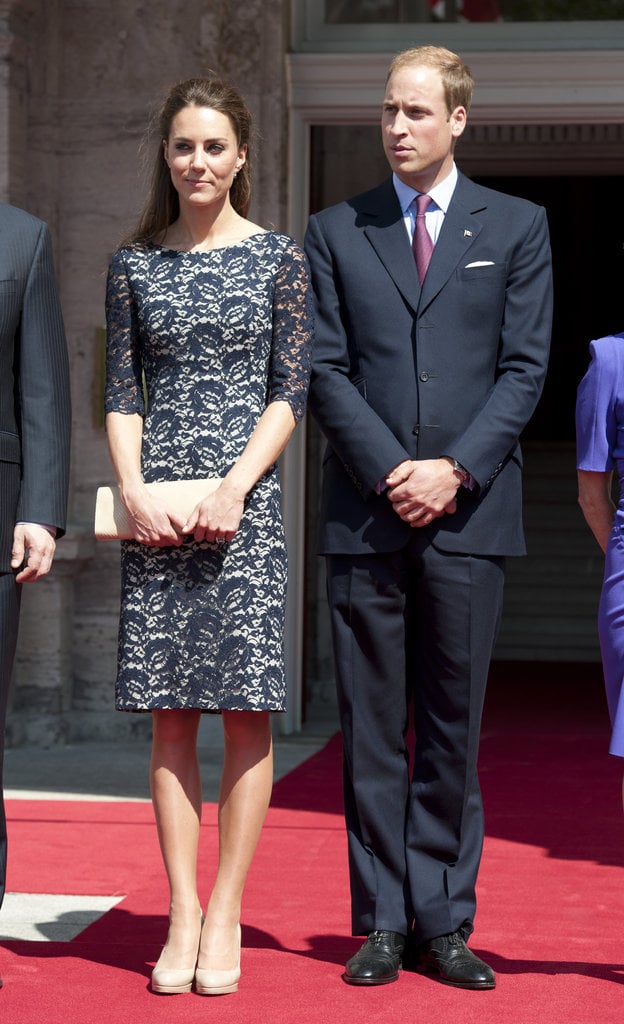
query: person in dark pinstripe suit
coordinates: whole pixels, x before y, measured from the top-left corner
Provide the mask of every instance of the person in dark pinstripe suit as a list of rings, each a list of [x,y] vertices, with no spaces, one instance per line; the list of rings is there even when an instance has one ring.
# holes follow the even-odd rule
[[[6,821],[2,796],[2,768],[7,700],[17,636],[21,584],[40,579],[48,573],[53,562],[56,540],[64,532],[68,489],[70,428],[71,422],[68,359],[58,290],[54,272],[49,231],[45,223],[20,209],[0,203],[0,906],[4,895],[6,868]]]

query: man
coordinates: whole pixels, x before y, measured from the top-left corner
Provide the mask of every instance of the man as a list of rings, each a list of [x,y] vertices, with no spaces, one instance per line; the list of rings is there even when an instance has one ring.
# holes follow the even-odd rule
[[[390,66],[381,119],[383,146],[393,175],[379,187],[310,218],[306,242],[318,308],[310,405],[328,441],[322,489],[321,550],[326,556],[339,702],[344,744],[345,808],[348,830],[353,932],[369,936],[342,975],[349,984],[370,985],[394,982],[406,954],[413,968],[459,988],[494,988],[494,971],[467,948],[475,911],[475,885],[484,834],[477,766],[479,731],[489,662],[500,617],[505,556],[525,553],[521,516],[521,459],[518,438],[537,404],[546,369],[551,317],[551,274],[546,212],[533,204],[477,186],[456,171],[453,153],[466,124],[473,82],[459,56],[434,46],[399,53]],[[416,739],[412,752],[405,738],[411,706]]]
[[[17,208],[0,203],[0,906],[4,895],[7,845],[6,822],[2,797],[2,766],[8,693],[17,636],[21,584],[42,578],[50,571],[55,549],[55,538],[64,533],[69,469],[70,401],[67,352],[48,229],[43,222]]]

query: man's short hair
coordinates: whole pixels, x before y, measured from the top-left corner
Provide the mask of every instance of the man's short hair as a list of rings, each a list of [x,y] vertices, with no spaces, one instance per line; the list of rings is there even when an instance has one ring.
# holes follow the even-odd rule
[[[395,72],[411,66],[426,66],[437,70],[441,76],[447,107],[450,115],[459,105],[468,111],[471,103],[474,81],[469,68],[457,54],[443,47],[431,46],[423,46],[402,51],[395,56],[389,65],[386,83]]]

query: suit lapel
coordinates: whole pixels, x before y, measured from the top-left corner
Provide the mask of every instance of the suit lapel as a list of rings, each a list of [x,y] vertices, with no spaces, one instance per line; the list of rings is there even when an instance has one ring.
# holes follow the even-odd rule
[[[420,285],[400,206],[390,178],[378,188],[367,194],[362,202],[360,215],[365,219],[364,233],[390,276],[410,307],[417,313],[420,295]]]
[[[439,293],[456,269],[467,257],[468,252],[480,233],[482,226],[474,211],[485,208],[482,193],[467,179],[460,175],[439,236],[434,249],[422,290],[419,306],[420,314]]]
[[[455,191],[444,219],[444,223],[434,250],[422,292],[398,200],[390,178],[361,199],[359,215],[365,220],[364,232],[382,263],[406,301],[415,313],[421,314],[439,293],[464,258],[480,233],[482,225],[475,213],[486,206],[482,191],[460,173]]]

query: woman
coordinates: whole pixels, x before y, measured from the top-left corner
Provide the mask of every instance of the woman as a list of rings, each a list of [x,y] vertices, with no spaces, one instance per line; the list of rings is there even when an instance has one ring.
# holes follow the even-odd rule
[[[308,384],[311,315],[305,254],[290,238],[248,222],[251,117],[237,91],[218,79],[191,79],[174,87],[162,107],[152,189],[137,230],[111,260],[107,298],[107,434],[120,494],[133,523],[133,539],[122,544],[122,591],[116,707],[121,710],[153,713],[153,738],[150,784],[160,844],[170,889],[169,933],[152,975],[152,989],[163,994],[195,990],[202,995],[236,991],[240,974],[240,917],[243,888],[269,802],[272,783],[271,711],[284,711],[285,686],[282,648],[286,571],[277,460],[304,411]],[[219,856],[216,880],[203,918],[195,878],[202,797],[196,743],[201,712],[222,712],[225,748],[219,803]],[[188,521],[146,491],[145,481],[219,477],[220,486],[197,504]],[[144,407],[142,377],[147,389],[147,412]]]
[[[576,413],[579,502],[586,520],[606,556],[604,578],[599,608],[598,625],[608,704],[612,726],[610,753],[624,758],[624,489],[622,485],[624,480],[624,333],[602,338],[590,344],[591,364],[578,389]],[[619,478],[620,496],[616,507],[611,497],[613,469]]]

